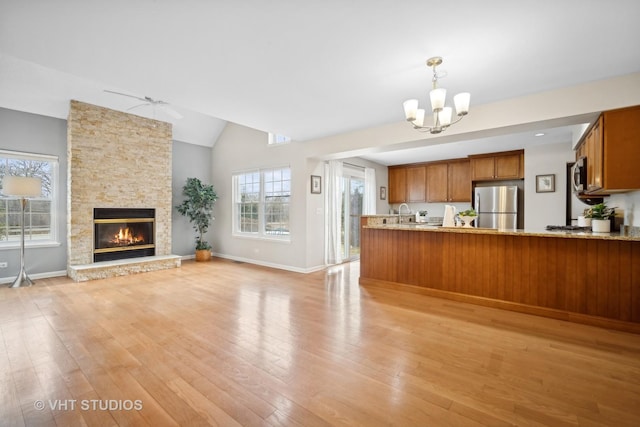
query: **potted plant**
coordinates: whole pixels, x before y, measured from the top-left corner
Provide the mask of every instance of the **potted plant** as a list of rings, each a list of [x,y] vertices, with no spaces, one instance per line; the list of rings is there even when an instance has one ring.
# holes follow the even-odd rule
[[[459,212],[459,217],[462,221],[464,223],[463,227],[467,228],[471,228],[471,224],[476,217],[477,215],[476,211],[472,208],[467,210]]]
[[[212,185],[203,184],[198,178],[188,178],[183,188],[183,194],[186,198],[181,204],[176,206],[179,213],[187,217],[192,224],[196,233],[196,261],[209,261],[211,258],[211,245],[202,238],[207,231],[211,222],[214,218],[212,213],[215,202],[218,197]]]
[[[606,203],[599,203],[585,210],[584,214],[585,218],[591,218],[592,230],[594,232],[610,232],[611,226],[611,219],[615,214],[615,208],[607,207]]]

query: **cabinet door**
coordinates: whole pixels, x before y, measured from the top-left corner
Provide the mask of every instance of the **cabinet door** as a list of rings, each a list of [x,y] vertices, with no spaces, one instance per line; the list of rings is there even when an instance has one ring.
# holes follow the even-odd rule
[[[591,137],[592,152],[590,157],[593,161],[593,165],[592,174],[593,172],[592,183],[593,189],[599,189],[603,188],[603,164],[604,160],[603,155],[603,150],[604,152],[602,129],[600,119],[594,125],[590,133]]]
[[[389,192],[389,203],[401,203],[406,202],[406,168],[401,167],[397,168],[388,168]]]
[[[637,164],[640,157],[640,106],[626,108],[605,112],[598,123],[603,143],[603,172],[602,185],[605,190],[611,189],[616,190],[640,190],[640,169]]]
[[[444,202],[448,201],[448,166],[445,162],[440,164],[432,164],[427,166],[427,202]]]
[[[494,157],[481,157],[471,159],[472,177],[473,180],[487,180],[494,179],[495,175],[495,168]]]
[[[417,166],[415,167],[407,167],[406,171],[407,193],[407,202],[424,202],[426,197],[426,166]]]
[[[448,189],[449,201],[454,202],[471,202],[471,195],[472,191],[471,180],[471,167],[469,161],[464,161],[460,162],[453,162],[448,164]]]
[[[495,161],[495,178],[502,179],[514,179],[521,178],[521,172],[520,168],[521,156],[520,154],[514,154],[508,155],[496,156]]]

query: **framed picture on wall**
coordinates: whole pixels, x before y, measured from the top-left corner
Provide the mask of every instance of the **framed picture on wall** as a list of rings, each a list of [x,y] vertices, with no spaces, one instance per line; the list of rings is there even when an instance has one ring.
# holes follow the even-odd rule
[[[321,192],[321,176],[311,175],[311,193],[314,194],[320,194]]]
[[[381,186],[380,189],[380,200],[386,200],[387,196],[387,194],[386,187]]]
[[[555,174],[549,174],[545,175],[536,175],[536,192],[538,193],[551,192],[555,192]]]

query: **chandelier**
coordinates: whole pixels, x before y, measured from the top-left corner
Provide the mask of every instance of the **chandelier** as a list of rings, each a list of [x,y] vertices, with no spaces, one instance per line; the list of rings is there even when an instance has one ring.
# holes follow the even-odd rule
[[[433,57],[426,60],[426,65],[433,69],[432,86],[430,93],[431,108],[433,113],[433,126],[424,126],[425,110],[418,108],[418,99],[412,99],[407,100],[403,103],[406,119],[407,121],[411,122],[414,128],[422,132],[429,132],[433,134],[438,134],[459,121],[468,113],[470,101],[470,92],[460,93],[453,97],[456,110],[457,118],[452,122],[452,107],[445,107],[446,93],[446,89],[437,87],[438,75],[436,69],[443,61],[441,57]]]

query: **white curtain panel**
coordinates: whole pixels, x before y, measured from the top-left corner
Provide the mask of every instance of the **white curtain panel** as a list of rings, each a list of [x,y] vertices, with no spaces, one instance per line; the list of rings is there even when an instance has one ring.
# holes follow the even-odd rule
[[[325,216],[325,234],[326,232],[325,240],[326,244],[325,249],[325,264],[338,264],[343,261],[341,243],[341,220],[342,198],[341,184],[343,173],[343,163],[334,159],[325,164],[326,189],[325,194],[325,205],[326,209]]]
[[[377,201],[376,184],[375,169],[366,167],[364,170],[365,177],[364,182],[363,209],[363,215],[376,215],[376,205]]]

